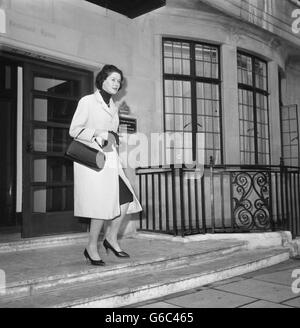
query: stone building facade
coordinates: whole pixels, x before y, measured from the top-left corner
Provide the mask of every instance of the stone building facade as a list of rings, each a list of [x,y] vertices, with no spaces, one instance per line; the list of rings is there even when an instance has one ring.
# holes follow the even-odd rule
[[[79,96],[93,91],[93,77],[105,63],[111,63],[121,68],[126,78],[126,84],[117,100],[117,105],[127,104],[129,117],[136,120],[138,132],[150,138],[153,133],[175,132],[185,133],[184,146],[175,146],[171,157],[183,162],[185,155],[194,160],[198,149],[197,134],[204,135],[204,164],[209,164],[212,156],[215,165],[279,165],[282,158],[286,165],[299,167],[298,110],[300,103],[300,33],[297,29],[300,5],[296,1],[280,0],[167,0],[164,6],[133,19],[83,0],[0,0],[1,93],[6,114],[2,114],[1,124],[11,124],[11,128],[4,133],[12,139],[13,154],[8,152],[2,164],[7,173],[3,182],[0,222],[1,226],[22,225],[23,237],[85,230],[85,225],[72,224],[72,178],[69,167],[60,161],[63,151],[56,143],[66,144],[68,140],[65,133],[72,111]],[[128,167],[127,173],[137,190],[139,186],[134,167]],[[133,216],[124,229],[128,232],[135,230],[138,222]],[[139,159],[135,166],[148,166],[149,162]],[[57,80],[66,82],[67,90],[58,87]],[[60,108],[61,113],[53,113],[49,117],[51,108]],[[157,164],[169,163],[159,159],[154,159]]]

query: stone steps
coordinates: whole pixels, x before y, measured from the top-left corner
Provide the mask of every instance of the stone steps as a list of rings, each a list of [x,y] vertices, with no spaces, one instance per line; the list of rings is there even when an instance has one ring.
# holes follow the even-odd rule
[[[45,274],[36,276],[30,279],[30,274],[7,284],[6,293],[0,300],[0,307],[121,307],[208,284],[217,281],[229,278],[276,264],[289,259],[289,249],[284,248],[266,249],[250,251],[246,249],[246,243],[239,241],[220,241],[209,244],[205,243],[194,243],[184,246],[188,248],[183,250],[184,245],[176,243],[165,243],[156,247],[166,246],[174,247],[160,256],[141,258],[135,257],[135,261],[123,262],[117,262],[113,265],[99,268],[85,265],[81,270],[76,270],[76,265],[71,260],[68,264],[68,268],[62,274],[55,274],[55,270],[49,275]],[[139,247],[138,242],[133,239],[131,247]]]
[[[239,242],[220,243],[205,250],[201,249],[197,250],[189,251],[189,253],[179,255],[171,254],[170,256],[164,255],[160,257],[147,259],[145,260],[141,259],[124,263],[117,263],[113,266],[101,267],[94,267],[90,265],[86,265],[78,270],[72,269],[72,262],[67,263],[65,267],[62,263],[59,268],[48,275],[41,272],[40,276],[32,278],[29,271],[20,279],[12,282],[8,282],[6,286],[6,296],[29,296],[34,294],[44,292],[56,288],[61,288],[76,284],[96,281],[101,279],[103,281],[116,276],[132,274],[137,274],[145,272],[163,270],[191,265],[192,264],[200,263],[235,252],[239,251],[247,247],[246,243],[238,241]]]

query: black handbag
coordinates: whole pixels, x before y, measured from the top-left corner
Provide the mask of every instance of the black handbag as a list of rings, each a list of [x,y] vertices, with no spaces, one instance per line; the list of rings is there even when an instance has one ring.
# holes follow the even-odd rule
[[[68,147],[65,153],[65,157],[73,161],[86,166],[97,171],[101,171],[104,167],[106,158],[104,153],[96,149],[90,147],[75,139],[74,138]]]

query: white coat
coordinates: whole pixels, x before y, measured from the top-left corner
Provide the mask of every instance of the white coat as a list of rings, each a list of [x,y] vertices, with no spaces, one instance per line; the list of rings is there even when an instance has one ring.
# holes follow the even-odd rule
[[[74,216],[85,217],[95,219],[111,220],[120,216],[119,191],[119,175],[133,194],[133,200],[129,205],[127,214],[138,212],[143,210],[123,170],[116,148],[113,146],[113,152],[105,152],[106,160],[104,168],[99,172],[74,162]],[[94,134],[96,129],[103,131],[101,137],[97,137],[97,141],[101,142],[108,137],[108,131],[112,131],[117,132],[119,123],[118,111],[112,99],[110,101],[110,106],[108,107],[98,90],[95,93],[81,98],[79,102],[71,123],[69,132],[71,136],[92,147],[100,150],[100,148],[95,140]]]

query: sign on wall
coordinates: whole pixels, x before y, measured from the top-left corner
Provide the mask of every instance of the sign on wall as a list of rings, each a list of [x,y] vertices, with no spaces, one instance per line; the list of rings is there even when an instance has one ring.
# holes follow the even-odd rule
[[[137,120],[134,118],[122,115],[120,115],[119,118],[119,131],[122,132],[126,132],[130,134],[131,133],[136,133],[137,131]]]

